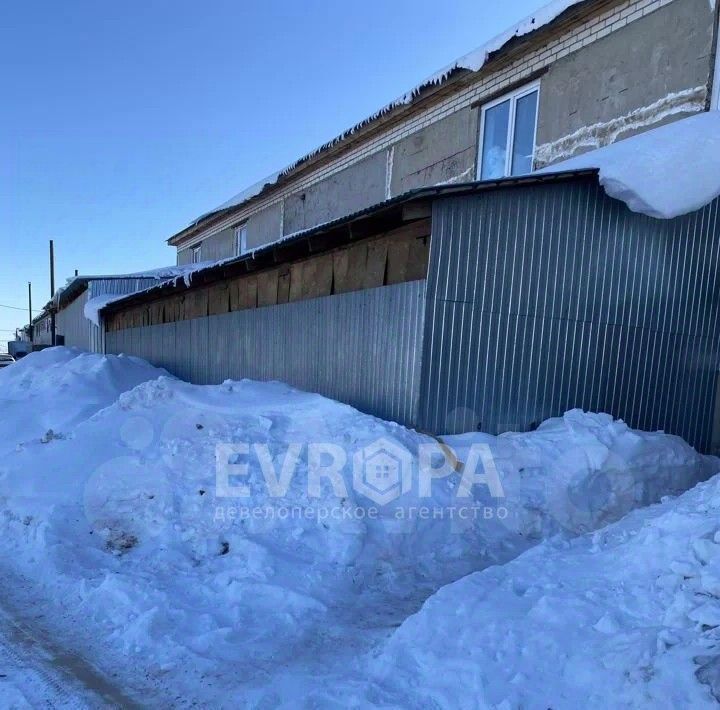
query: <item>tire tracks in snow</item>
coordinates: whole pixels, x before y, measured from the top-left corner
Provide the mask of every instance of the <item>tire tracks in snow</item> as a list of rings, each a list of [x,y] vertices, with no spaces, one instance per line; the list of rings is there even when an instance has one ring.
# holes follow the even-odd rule
[[[80,710],[100,708],[138,708],[139,706],[114,687],[86,661],[75,654],[66,651],[39,629],[32,628],[14,615],[6,601],[0,598],[0,677],[0,706],[15,708],[50,708],[60,710]]]

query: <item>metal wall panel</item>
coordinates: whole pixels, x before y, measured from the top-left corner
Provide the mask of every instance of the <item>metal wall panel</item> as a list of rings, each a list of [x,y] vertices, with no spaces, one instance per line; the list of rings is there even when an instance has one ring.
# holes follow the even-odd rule
[[[88,289],[57,313],[56,320],[57,334],[65,337],[65,345],[76,347],[98,353],[104,353],[104,334],[103,329],[93,323],[85,317],[84,308],[87,301],[98,296],[120,296],[143,290],[159,283],[158,279],[145,277],[129,277],[125,278],[96,279],[88,280]]]
[[[637,428],[678,433],[703,451],[709,449],[720,344],[718,331],[720,226],[718,200],[697,213],[671,220],[657,220],[629,211],[623,203],[609,199],[594,181],[548,184],[438,200],[433,207],[433,229],[428,283],[419,426],[437,432],[529,430],[545,419],[575,407],[612,413]]]
[[[64,344],[69,347],[76,347],[85,350],[90,349],[90,335],[88,327],[89,323],[84,314],[84,307],[88,299],[88,292],[85,291],[73,301],[65,308],[57,313],[56,320],[56,331],[58,335],[64,336]]]
[[[184,379],[199,384],[219,383],[227,379],[277,380],[345,402],[373,415],[408,425],[416,425],[419,393],[420,363],[425,297],[425,281],[415,281],[391,286],[160,325],[106,332],[107,353],[123,353],[140,356]]]

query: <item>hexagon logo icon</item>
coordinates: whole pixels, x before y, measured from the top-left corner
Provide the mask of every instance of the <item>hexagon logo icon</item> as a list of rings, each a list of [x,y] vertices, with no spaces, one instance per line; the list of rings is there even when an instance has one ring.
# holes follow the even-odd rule
[[[412,486],[413,457],[405,448],[390,440],[382,438],[356,452],[353,458],[353,484],[355,491],[365,496],[379,505],[384,505],[410,490]]]

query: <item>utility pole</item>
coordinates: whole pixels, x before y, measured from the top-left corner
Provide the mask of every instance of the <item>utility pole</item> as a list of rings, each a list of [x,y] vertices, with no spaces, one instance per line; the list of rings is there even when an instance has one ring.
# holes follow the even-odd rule
[[[33,336],[33,327],[32,323],[33,319],[32,304],[32,286],[31,282],[28,282],[28,298],[29,320],[29,335],[30,341],[32,344]]]
[[[56,344],[56,321],[54,303],[52,303],[55,292],[55,275],[54,252],[54,242],[51,238],[49,242],[50,260],[50,286],[51,292],[50,296],[51,300],[51,343],[54,347]]]

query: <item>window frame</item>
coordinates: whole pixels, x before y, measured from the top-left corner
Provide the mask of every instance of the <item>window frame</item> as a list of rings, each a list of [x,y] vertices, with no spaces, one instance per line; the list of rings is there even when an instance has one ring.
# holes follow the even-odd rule
[[[522,86],[486,103],[482,104],[480,108],[480,117],[478,133],[478,147],[476,161],[476,180],[483,181],[482,174],[486,116],[487,111],[509,100],[510,106],[508,125],[508,136],[506,145],[505,168],[503,178],[512,177],[512,168],[513,150],[515,139],[515,132],[517,105],[518,100],[537,91],[537,102],[533,132],[533,148],[531,172],[535,169],[534,161],[536,149],[538,120],[540,105],[540,86],[541,82],[539,79]],[[486,180],[501,179],[501,178],[486,178]]]
[[[202,243],[191,247],[191,263],[194,264],[201,263],[202,259]]]
[[[247,223],[243,223],[234,227],[235,256],[241,256],[247,253],[248,250],[247,245]]]

